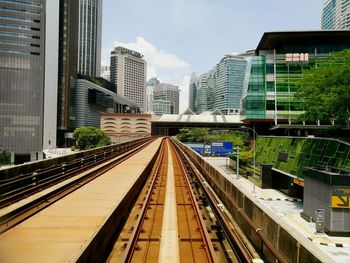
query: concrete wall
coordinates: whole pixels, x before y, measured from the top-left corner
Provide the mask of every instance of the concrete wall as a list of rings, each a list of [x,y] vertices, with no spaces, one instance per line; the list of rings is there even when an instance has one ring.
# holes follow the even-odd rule
[[[239,189],[239,185],[233,183],[228,180],[217,170],[208,163],[199,155],[181,143],[180,146],[188,155],[213,189],[221,199],[226,207],[243,231],[254,244],[258,247],[269,262],[276,262],[273,256],[261,242],[261,240],[257,233],[256,229],[252,229],[245,221],[236,208],[238,206],[254,223],[258,228],[262,229],[263,234],[272,242],[274,247],[290,262],[332,262],[332,259],[315,246],[304,236],[297,232],[288,225],[288,223],[281,220],[274,214],[265,207],[260,204],[254,202],[254,198],[250,193],[246,193]]]

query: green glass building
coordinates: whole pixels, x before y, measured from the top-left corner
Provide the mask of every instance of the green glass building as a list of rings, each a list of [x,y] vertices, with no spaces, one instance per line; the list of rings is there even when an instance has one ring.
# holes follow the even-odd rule
[[[350,47],[350,31],[341,30],[343,31],[310,31],[288,32],[265,32],[254,54],[249,60],[248,66],[249,77],[244,86],[241,103],[241,114],[245,122],[249,123],[264,122],[269,126],[276,126],[280,124],[286,124],[290,125],[297,124],[306,124],[298,121],[298,117],[302,112],[299,102],[294,98],[294,94],[298,89],[298,82],[302,77],[303,71],[317,65],[320,60],[330,56],[331,52],[339,51]]]

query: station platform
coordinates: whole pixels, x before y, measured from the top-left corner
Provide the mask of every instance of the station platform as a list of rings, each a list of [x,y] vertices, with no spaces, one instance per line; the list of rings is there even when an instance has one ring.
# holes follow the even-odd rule
[[[227,158],[223,157],[204,157],[204,159],[219,170],[225,177],[239,186],[240,190],[250,196],[277,215],[282,220],[288,223],[291,228],[303,236],[309,239],[312,244],[320,249],[328,255],[333,261],[329,261],[340,263],[350,262],[350,237],[339,237],[316,233],[315,223],[304,220],[300,215],[303,209],[302,201],[294,198],[291,198],[279,191],[274,189],[261,189],[260,187],[256,186],[249,180],[241,176],[237,177],[236,171],[227,166]]]
[[[95,238],[100,234],[100,229],[109,223],[113,216],[117,218],[117,212],[126,208],[121,206],[134,185],[145,169],[148,164],[156,153],[160,146],[162,139],[157,139],[143,150],[107,172],[41,211],[4,233],[0,237],[0,262],[74,262],[81,260],[82,256]],[[89,258],[90,263],[96,261],[92,258]]]

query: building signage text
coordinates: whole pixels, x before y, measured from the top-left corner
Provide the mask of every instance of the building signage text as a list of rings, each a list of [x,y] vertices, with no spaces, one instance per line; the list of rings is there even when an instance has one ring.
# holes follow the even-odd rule
[[[286,62],[308,62],[309,60],[309,54],[307,53],[287,53],[286,55],[285,53],[285,58]]]

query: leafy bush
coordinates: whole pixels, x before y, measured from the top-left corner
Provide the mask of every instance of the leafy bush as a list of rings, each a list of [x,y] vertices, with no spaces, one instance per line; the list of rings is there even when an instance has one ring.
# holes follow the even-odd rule
[[[234,146],[240,148],[240,154],[239,158],[241,163],[245,164],[251,161],[253,157],[253,152],[250,148],[248,142],[249,133],[241,131],[235,130],[236,131],[228,130],[211,130],[204,128],[200,128],[190,129],[186,128],[180,130],[180,134],[177,135],[177,139],[182,142],[201,142],[209,144],[211,142],[233,142]],[[236,158],[236,154],[229,156],[232,158]]]
[[[77,148],[81,150],[99,147],[109,145],[111,144],[110,138],[101,130],[97,128],[93,127],[79,127],[74,131],[73,135],[73,139],[75,142],[76,149]]]
[[[1,151],[0,152],[0,165],[12,164],[11,163],[11,156],[10,152],[4,151],[5,150]]]

